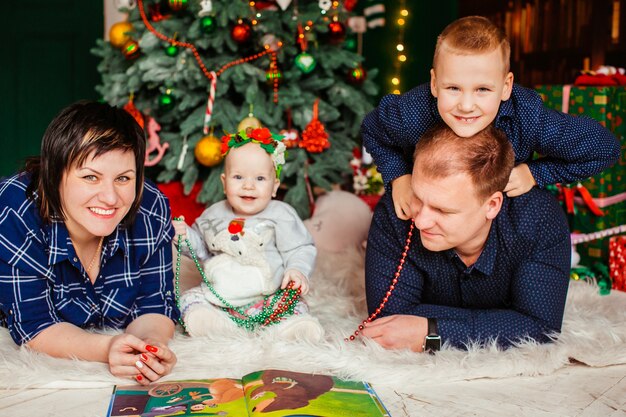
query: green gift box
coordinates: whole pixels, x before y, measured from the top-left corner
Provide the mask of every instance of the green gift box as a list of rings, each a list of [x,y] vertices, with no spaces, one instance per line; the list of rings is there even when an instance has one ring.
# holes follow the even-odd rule
[[[596,216],[582,200],[577,199],[575,214],[569,214],[570,230],[574,233],[588,234],[602,231],[626,223],[626,202],[623,197],[626,192],[626,126],[624,122],[626,115],[626,86],[584,86],[562,85],[542,85],[535,88],[543,100],[546,107],[576,115],[583,115],[594,119],[607,128],[619,139],[622,145],[621,157],[616,164],[601,173],[581,182],[602,211],[605,216]],[[608,236],[578,244],[576,248],[581,257],[580,265],[591,266],[596,262],[608,263]]]
[[[624,136],[626,132],[626,126],[623,121],[626,116],[626,86],[585,86],[563,85],[542,85],[535,87],[546,107],[574,115],[583,115],[594,119],[614,133],[624,145]]]
[[[587,207],[577,205],[575,213],[569,215],[570,230],[574,233],[585,234],[594,234],[626,223],[626,201],[622,201],[603,208],[604,216],[597,216]],[[591,267],[597,262],[601,262],[608,265],[609,251],[609,236],[607,236],[576,244],[576,250],[581,257],[580,264]]]

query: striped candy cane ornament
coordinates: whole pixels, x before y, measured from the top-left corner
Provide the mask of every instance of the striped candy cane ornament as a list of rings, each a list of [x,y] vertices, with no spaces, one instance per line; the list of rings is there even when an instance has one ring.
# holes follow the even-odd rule
[[[211,120],[215,95],[216,88],[217,76],[215,71],[211,71],[210,74],[211,76],[209,92],[205,114],[203,129],[203,132],[206,136],[209,132],[209,125]]]

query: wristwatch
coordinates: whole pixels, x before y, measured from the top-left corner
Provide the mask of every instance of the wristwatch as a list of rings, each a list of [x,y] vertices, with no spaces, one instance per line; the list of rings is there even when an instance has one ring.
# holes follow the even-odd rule
[[[428,331],[425,337],[424,342],[422,347],[424,352],[433,353],[440,350],[441,346],[441,337],[437,331],[437,322],[435,318],[427,318],[428,326]]]

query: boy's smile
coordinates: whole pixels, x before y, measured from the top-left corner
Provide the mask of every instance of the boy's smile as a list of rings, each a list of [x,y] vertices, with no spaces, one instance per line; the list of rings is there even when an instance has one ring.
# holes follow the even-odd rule
[[[436,68],[431,69],[431,92],[437,99],[438,110],[444,122],[458,135],[462,137],[469,137],[491,124],[496,116],[501,102],[509,99],[513,83],[513,73],[504,73],[505,66],[500,49],[478,55],[474,54],[463,55],[444,47],[441,51],[435,64]]]

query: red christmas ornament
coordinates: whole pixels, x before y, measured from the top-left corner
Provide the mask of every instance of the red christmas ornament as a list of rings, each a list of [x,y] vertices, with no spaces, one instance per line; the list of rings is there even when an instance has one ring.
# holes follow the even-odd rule
[[[139,56],[140,52],[139,43],[132,39],[131,38],[121,49],[122,54],[124,55],[126,59],[133,59]]]
[[[343,5],[346,10],[350,12],[354,9],[358,1],[359,0],[344,0],[344,4]]]
[[[331,43],[336,44],[342,43],[344,41],[346,33],[345,25],[338,21],[333,21],[328,25],[329,31],[329,39]]]
[[[354,85],[361,85],[366,80],[367,74],[364,68],[360,65],[358,65],[358,66],[350,70],[347,77],[348,82]]]
[[[136,107],[133,102],[134,96],[135,95],[131,94],[128,103],[124,105],[123,109],[129,113],[137,122],[141,127],[143,130],[144,126],[144,118],[142,114]]]
[[[251,35],[252,31],[251,26],[244,22],[240,22],[234,26],[231,31],[231,38],[235,41],[239,43],[244,43],[250,40]]]
[[[254,3],[255,10],[256,9],[260,11],[261,10],[269,9],[273,10],[277,10],[276,3],[275,1],[271,0],[256,0]]]
[[[161,11],[161,6],[159,3],[155,3],[155,4],[148,6],[149,11],[150,15],[150,20],[153,22],[159,22],[163,20],[167,19],[172,15],[170,14],[163,14]]]
[[[311,153],[320,153],[329,148],[330,147],[330,143],[328,139],[329,136],[325,129],[324,125],[318,120],[318,105],[319,99],[316,99],[313,108],[313,118],[302,133],[302,139],[298,147],[304,148]]]

